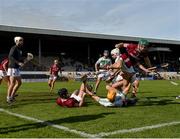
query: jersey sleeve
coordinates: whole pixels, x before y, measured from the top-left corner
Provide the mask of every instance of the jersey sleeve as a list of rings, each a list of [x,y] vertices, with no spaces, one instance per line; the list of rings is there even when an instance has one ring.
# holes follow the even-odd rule
[[[8,59],[5,59],[2,66],[3,66],[3,69],[6,70],[8,69],[8,63],[9,63]]]
[[[56,101],[57,105],[63,106],[63,104],[61,98],[60,97],[58,98],[57,99]]]
[[[49,70],[51,75],[52,73],[52,66],[51,65]]]
[[[99,58],[96,63],[96,64],[100,64],[101,60],[101,58]]]
[[[14,54],[16,50],[15,47],[12,47],[10,50],[8,57],[9,59],[13,61],[18,61],[14,58]]]

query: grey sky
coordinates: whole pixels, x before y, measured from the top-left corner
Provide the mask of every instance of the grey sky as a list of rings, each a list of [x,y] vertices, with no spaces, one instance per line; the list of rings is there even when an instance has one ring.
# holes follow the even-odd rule
[[[180,40],[180,0],[0,0],[0,24],[4,25],[23,26],[27,27],[44,28],[62,30],[77,31],[86,32],[118,35],[135,36],[155,38],[162,38],[167,39]]]

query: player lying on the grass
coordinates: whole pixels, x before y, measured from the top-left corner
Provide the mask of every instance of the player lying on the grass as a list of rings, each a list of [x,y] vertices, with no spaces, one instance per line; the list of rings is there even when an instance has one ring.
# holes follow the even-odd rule
[[[133,98],[129,99],[127,97],[125,98],[126,99],[122,98],[122,96],[121,92],[116,89],[113,88],[109,86],[106,87],[106,88],[108,91],[107,98],[102,98],[96,95],[89,93],[90,96],[97,102],[101,105],[107,107],[118,107],[131,106],[136,104],[137,103],[137,99]]]
[[[9,60],[8,62],[8,58],[7,58],[3,59],[3,60],[0,65],[0,85],[3,79],[5,82],[7,82],[7,85],[9,85],[9,77],[7,76],[8,64]]]
[[[65,88],[60,89],[58,92],[59,96],[56,101],[57,104],[63,107],[79,107],[83,106],[84,102],[85,95],[87,94],[87,93],[92,95],[94,93],[90,92],[92,91],[92,86],[87,83],[87,75],[83,75],[81,78],[81,79],[83,82],[81,85],[79,90],[75,90],[71,95],[69,95],[68,90]]]
[[[49,72],[50,72],[50,76],[48,82],[48,84],[50,88],[50,92],[52,92],[56,81],[58,76],[58,72],[60,71],[61,73],[61,69],[59,65],[59,61],[56,59],[55,58],[54,63],[55,64],[51,65]]]
[[[95,64],[95,70],[98,75],[97,76],[96,84],[95,86],[94,93],[96,93],[98,88],[101,81],[102,80],[106,80],[107,78],[110,74],[108,70],[107,71],[107,66],[111,65],[112,63],[110,58],[109,57],[109,52],[106,50],[104,50],[103,57],[99,58]]]

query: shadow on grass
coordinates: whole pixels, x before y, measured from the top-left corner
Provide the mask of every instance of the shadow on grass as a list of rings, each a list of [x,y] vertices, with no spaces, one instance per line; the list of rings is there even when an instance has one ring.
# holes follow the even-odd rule
[[[53,96],[57,96],[57,93],[43,92],[33,93],[35,92],[28,92],[30,93],[26,94],[26,97],[46,97]],[[23,94],[23,93],[22,92],[22,94]]]
[[[75,116],[59,119],[46,121],[41,123],[39,122],[40,123],[25,124],[21,125],[13,126],[8,127],[0,128],[0,134],[5,134],[15,132],[23,131],[33,129],[43,128],[50,125],[55,124],[59,125],[65,123],[76,123],[78,124],[80,122],[87,122],[89,121],[98,119],[103,118],[108,115],[112,114],[116,114],[113,112],[106,112],[108,113],[104,113],[88,115]]]
[[[24,98],[26,99],[20,99],[22,98],[18,99],[17,98],[16,102],[14,102],[10,105],[5,102],[3,104],[1,107],[5,108],[9,108],[7,109],[12,108],[16,108],[28,105],[35,104],[36,104],[51,103],[56,102],[56,98],[43,98],[29,99]]]
[[[140,100],[137,106],[146,106],[161,105],[165,105],[176,104],[180,104],[180,102],[176,102],[175,100],[175,96],[157,96],[153,97],[146,97],[146,100]],[[173,99],[170,99],[171,98]]]
[[[41,97],[37,97],[33,96],[33,97],[22,96],[18,96],[15,102],[14,102],[10,105],[9,105],[4,101],[2,105],[1,106],[2,108],[9,109],[15,108],[22,107],[29,105],[36,104],[34,105],[39,104],[46,104],[50,103],[52,104],[53,102],[55,106],[56,104],[56,100],[58,96],[54,96],[44,97],[45,98]],[[83,107],[87,107],[89,105],[93,104],[91,100],[88,98],[89,99],[85,98],[86,99],[84,104]]]

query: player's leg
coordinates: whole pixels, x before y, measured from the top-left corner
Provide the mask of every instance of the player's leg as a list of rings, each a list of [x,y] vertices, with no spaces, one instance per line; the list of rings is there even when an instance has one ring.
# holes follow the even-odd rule
[[[78,96],[82,98],[81,99],[79,103],[80,108],[84,103],[84,100],[86,93],[82,92],[84,91],[79,91],[79,92]]]
[[[16,78],[14,76],[10,76],[9,79],[9,84],[7,92],[7,102],[10,103],[11,103],[12,98],[11,97],[12,92],[16,82]]]
[[[75,90],[72,94],[77,95],[79,94],[79,90]]]
[[[102,77],[98,77],[96,82],[94,92],[96,93],[100,83],[102,79]]]
[[[51,87],[52,80],[51,76],[48,80],[48,84],[51,89]]]
[[[132,93],[132,97],[136,97],[137,96],[137,92],[139,87],[139,80],[136,79],[133,83],[132,86],[133,88]]]
[[[51,85],[50,92],[52,92],[54,88],[57,77],[55,76],[54,75],[52,82],[51,80]]]
[[[122,88],[124,83],[123,84],[123,80],[116,82],[111,85],[111,87],[117,89],[121,89]],[[109,90],[108,88],[109,88],[107,85],[106,89]]]
[[[7,86],[9,86],[9,76],[4,76],[3,80],[7,83]]]
[[[99,103],[101,105],[106,107],[110,107],[114,106],[113,103],[112,103],[106,98],[101,98],[98,96],[94,95],[90,96],[92,97],[92,99]]]
[[[124,80],[121,80],[113,84],[112,85],[111,87],[116,89],[119,90],[120,90],[122,99],[125,99],[127,94],[128,94],[130,87],[129,81],[126,80],[126,79],[122,79]],[[110,87],[109,89],[111,89]]]
[[[50,87],[51,85],[50,89],[50,92],[52,92],[54,88],[55,80],[52,80],[51,83]]]
[[[14,98],[15,96],[17,91],[22,84],[21,77],[19,76],[16,77],[16,82],[14,86],[12,91],[11,98]]]
[[[116,75],[110,84],[109,82],[106,86],[106,90],[112,89],[109,87],[112,87],[116,89],[119,89],[120,87],[120,90],[123,85],[123,81],[122,83],[123,79],[122,76],[118,75],[117,76]]]
[[[101,97],[99,97],[95,95],[94,95],[90,97],[94,98],[92,99],[98,102],[100,98]]]
[[[107,107],[111,107],[116,106],[111,102],[110,102],[108,98],[102,98],[98,97],[100,98],[96,98],[98,103],[103,106]]]
[[[132,95],[130,96],[135,97],[137,96],[137,92],[139,87],[139,82],[141,82],[137,79],[136,74],[135,74],[131,77],[130,82],[132,86]]]
[[[122,95],[123,93],[125,97],[129,92],[131,85],[131,83],[135,81],[136,77],[135,79],[136,75],[135,77],[134,74],[125,72],[125,73],[122,74],[123,80]]]

